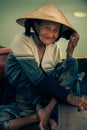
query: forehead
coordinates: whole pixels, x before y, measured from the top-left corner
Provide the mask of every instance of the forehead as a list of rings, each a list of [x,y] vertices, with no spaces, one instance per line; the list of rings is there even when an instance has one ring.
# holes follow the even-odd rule
[[[60,24],[52,21],[48,21],[44,20],[41,22],[41,25],[54,25],[58,27],[60,26]]]

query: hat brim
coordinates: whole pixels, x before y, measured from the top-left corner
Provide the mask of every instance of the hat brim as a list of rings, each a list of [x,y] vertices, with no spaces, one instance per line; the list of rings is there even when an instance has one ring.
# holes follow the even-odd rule
[[[43,20],[55,22],[63,25],[62,28],[62,36],[60,37],[66,38],[68,40],[73,33],[74,32],[76,32],[76,30],[62,23],[56,22],[54,19],[54,21],[46,19],[42,19],[38,18],[40,19],[37,19],[33,18],[35,19],[31,18],[20,18],[15,21],[20,25],[24,27],[25,26],[25,22],[27,19],[31,21],[29,22],[39,20]]]
[[[24,26],[25,21],[28,19],[31,21],[31,20],[35,20],[34,21],[38,19],[40,20],[44,20],[51,21],[62,24],[63,26],[63,31],[62,29],[63,32],[67,30],[76,31],[72,26],[65,16],[64,16],[63,12],[59,9],[52,3],[50,4],[49,4],[33,11],[29,13],[21,18],[17,19],[16,22],[22,26]]]

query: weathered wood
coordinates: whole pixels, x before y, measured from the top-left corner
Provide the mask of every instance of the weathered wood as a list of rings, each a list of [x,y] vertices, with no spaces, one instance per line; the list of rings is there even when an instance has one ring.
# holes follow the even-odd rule
[[[83,111],[78,112],[78,108],[70,105],[68,104],[66,104],[60,103],[58,107],[58,118],[59,130],[87,130],[87,111],[83,110]],[[85,96],[86,97],[87,99],[87,96]]]

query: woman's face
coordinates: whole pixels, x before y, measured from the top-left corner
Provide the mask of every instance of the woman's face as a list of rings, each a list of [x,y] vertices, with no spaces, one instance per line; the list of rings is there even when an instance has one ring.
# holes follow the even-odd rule
[[[59,32],[59,28],[60,24],[53,22],[48,21],[44,21],[39,25],[37,26],[39,26],[38,31],[39,37],[41,41],[44,45],[48,45],[54,43],[57,38],[58,38]]]

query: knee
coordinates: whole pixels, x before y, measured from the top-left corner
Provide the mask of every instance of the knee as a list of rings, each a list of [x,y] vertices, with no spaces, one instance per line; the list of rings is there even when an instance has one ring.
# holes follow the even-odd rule
[[[65,65],[68,69],[69,70],[70,70],[75,74],[79,73],[78,72],[78,63],[77,59],[73,58],[74,57],[70,57],[66,59],[65,64]]]

